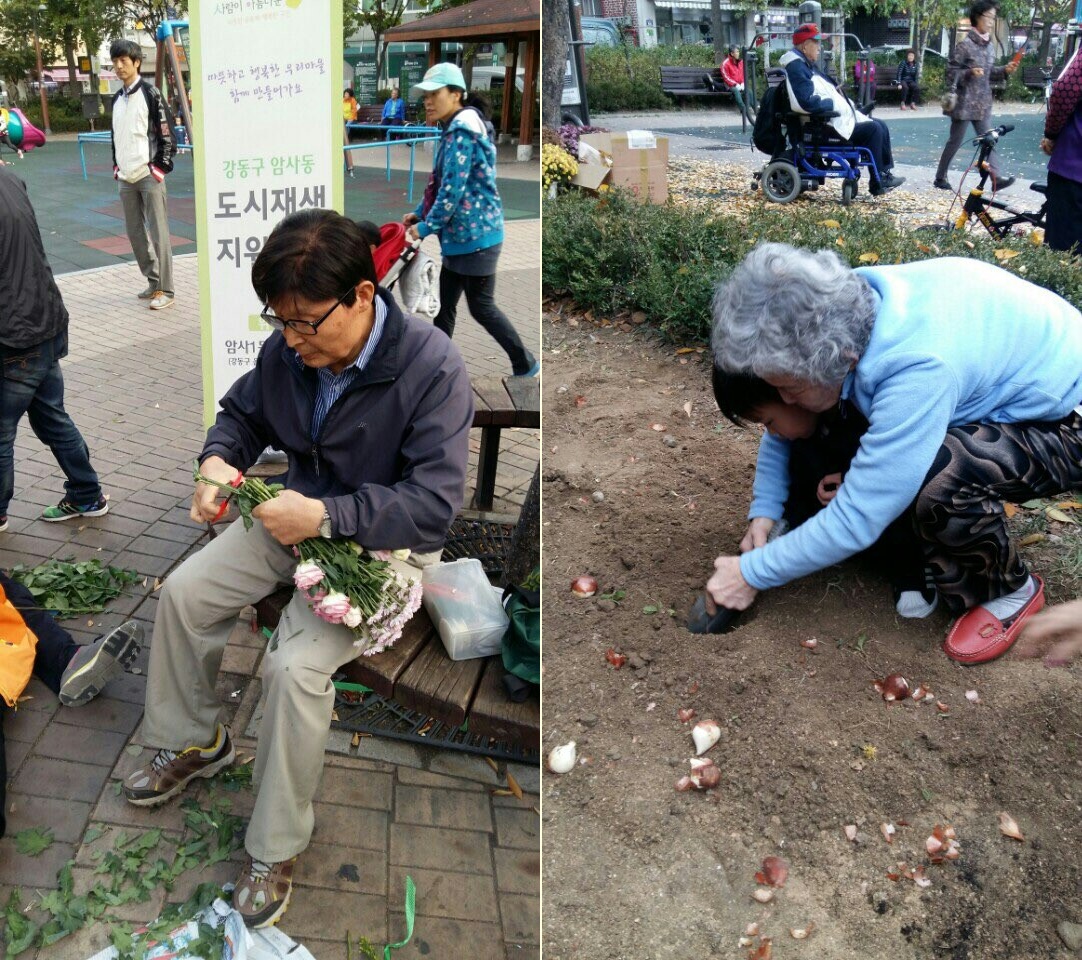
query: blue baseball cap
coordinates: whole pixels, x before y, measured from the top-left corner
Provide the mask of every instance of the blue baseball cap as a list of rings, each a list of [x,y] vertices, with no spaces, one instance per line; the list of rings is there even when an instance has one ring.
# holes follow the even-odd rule
[[[419,92],[429,92],[437,90],[443,87],[455,87],[463,90],[467,89],[461,69],[456,64],[444,62],[434,65],[424,75],[422,81],[411,88],[411,92],[415,95]]]

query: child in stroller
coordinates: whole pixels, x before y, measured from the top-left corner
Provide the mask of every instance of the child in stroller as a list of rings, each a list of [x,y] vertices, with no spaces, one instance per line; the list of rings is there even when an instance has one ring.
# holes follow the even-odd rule
[[[399,296],[406,311],[416,316],[434,319],[439,312],[438,269],[433,259],[420,250],[420,241],[407,243],[405,226],[400,222],[389,223],[379,226],[370,221],[356,221],[369,243],[373,258],[377,279],[386,290],[391,291],[396,283],[400,283]]]

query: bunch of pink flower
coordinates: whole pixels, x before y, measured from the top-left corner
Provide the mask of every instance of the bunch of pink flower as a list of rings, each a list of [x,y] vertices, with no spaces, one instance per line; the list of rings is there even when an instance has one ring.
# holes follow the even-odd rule
[[[366,551],[357,543],[344,539],[309,538],[295,545],[294,550],[300,561],[292,576],[296,587],[305,594],[315,615],[329,623],[348,627],[355,635],[354,643],[367,657],[391,647],[401,635],[404,626],[421,605],[422,590],[419,580],[409,581],[396,571],[390,563],[391,558],[406,559],[410,551]],[[261,480],[239,477],[231,484],[223,484],[203,476],[196,467],[195,479],[227,491],[236,499],[245,526],[251,528],[251,508],[278,495],[281,485],[266,485]]]
[[[403,628],[421,604],[422,590],[419,580],[411,582],[394,570],[389,561],[391,554],[383,551],[365,552],[347,540],[306,540],[295,547],[301,561],[294,573],[294,584],[307,596],[313,613],[328,623],[346,626],[356,635],[355,643],[367,657],[389,648],[401,636]]]

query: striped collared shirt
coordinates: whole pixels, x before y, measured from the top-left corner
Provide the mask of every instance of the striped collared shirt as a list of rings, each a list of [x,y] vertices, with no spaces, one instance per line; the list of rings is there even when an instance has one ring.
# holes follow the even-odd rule
[[[327,414],[333,405],[368,363],[381,338],[387,314],[387,307],[378,295],[374,300],[375,313],[372,330],[362,351],[353,363],[336,375],[327,367],[317,369],[318,390],[311,423],[311,434],[313,441],[318,438]],[[296,359],[301,363],[299,355]]]

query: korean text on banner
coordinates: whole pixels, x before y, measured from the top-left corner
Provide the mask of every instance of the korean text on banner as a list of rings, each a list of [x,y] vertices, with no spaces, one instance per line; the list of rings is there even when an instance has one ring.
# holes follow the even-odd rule
[[[199,264],[205,421],[213,421],[218,402],[234,381],[254,366],[260,347],[271,331],[258,316],[261,306],[251,286],[251,266],[274,226],[288,214],[308,208],[343,209],[341,112],[342,62],[342,0],[190,0],[193,97],[196,105],[195,177]]]

